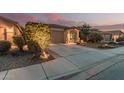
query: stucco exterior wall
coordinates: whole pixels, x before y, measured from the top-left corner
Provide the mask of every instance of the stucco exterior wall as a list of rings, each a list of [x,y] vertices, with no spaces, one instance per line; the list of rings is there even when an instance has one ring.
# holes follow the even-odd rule
[[[9,40],[7,41],[13,42],[13,36],[16,35],[20,35],[21,34],[19,30],[16,26],[12,24],[9,26],[5,24],[1,23],[0,24],[0,40]]]
[[[67,44],[69,44],[79,42],[79,30],[75,29],[68,29],[66,32],[66,39],[65,39]],[[73,33],[74,36],[72,36]]]

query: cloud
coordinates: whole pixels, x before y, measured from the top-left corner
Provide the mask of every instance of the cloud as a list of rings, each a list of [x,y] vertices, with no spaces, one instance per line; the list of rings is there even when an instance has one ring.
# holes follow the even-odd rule
[[[55,21],[53,22],[65,19],[61,14],[53,13],[48,13],[50,14],[46,14],[47,20],[50,21]]]
[[[38,19],[38,17],[37,16],[33,16],[24,14],[16,14],[12,16],[14,17],[14,18],[18,20],[25,21],[37,21]]]
[[[54,13],[49,13],[45,15],[48,22],[58,24],[71,26],[76,24],[76,22],[72,20],[70,20],[66,18],[60,14]]]
[[[39,21],[39,18],[36,16],[31,15],[27,14],[19,13],[7,13],[3,14],[0,14],[1,15],[9,18],[18,22],[23,23],[27,22],[28,21]]]
[[[0,14],[2,16],[4,16],[13,20],[14,20],[23,25],[27,22],[29,21],[38,22],[48,23],[53,24],[57,24],[69,26],[76,26],[81,24],[82,22],[83,21],[79,22],[75,20],[71,20],[73,19],[68,18],[62,14],[60,13],[49,13],[39,14],[41,13],[37,14],[23,13],[3,13],[5,14]]]

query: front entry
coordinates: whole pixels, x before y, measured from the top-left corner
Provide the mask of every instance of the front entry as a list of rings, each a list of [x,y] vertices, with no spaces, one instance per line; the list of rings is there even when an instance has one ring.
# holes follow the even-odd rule
[[[76,43],[77,41],[77,32],[75,31],[69,31],[68,36],[68,43]]]
[[[0,40],[7,40],[11,42],[12,42],[13,39],[11,38],[15,35],[14,34],[13,32],[7,32],[5,28],[0,28]]]

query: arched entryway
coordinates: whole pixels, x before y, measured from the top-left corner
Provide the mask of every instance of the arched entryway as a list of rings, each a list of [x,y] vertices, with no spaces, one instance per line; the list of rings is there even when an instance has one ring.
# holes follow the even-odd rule
[[[79,31],[75,29],[71,29],[67,31],[67,43],[69,44],[73,43],[77,43],[79,40]]]

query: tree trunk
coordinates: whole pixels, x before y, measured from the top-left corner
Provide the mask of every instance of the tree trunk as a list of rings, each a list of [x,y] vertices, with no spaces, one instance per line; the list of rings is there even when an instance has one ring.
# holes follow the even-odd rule
[[[88,38],[89,39],[87,35],[86,37],[86,42],[88,42]]]
[[[20,47],[19,49],[22,53],[23,51],[23,47]]]

